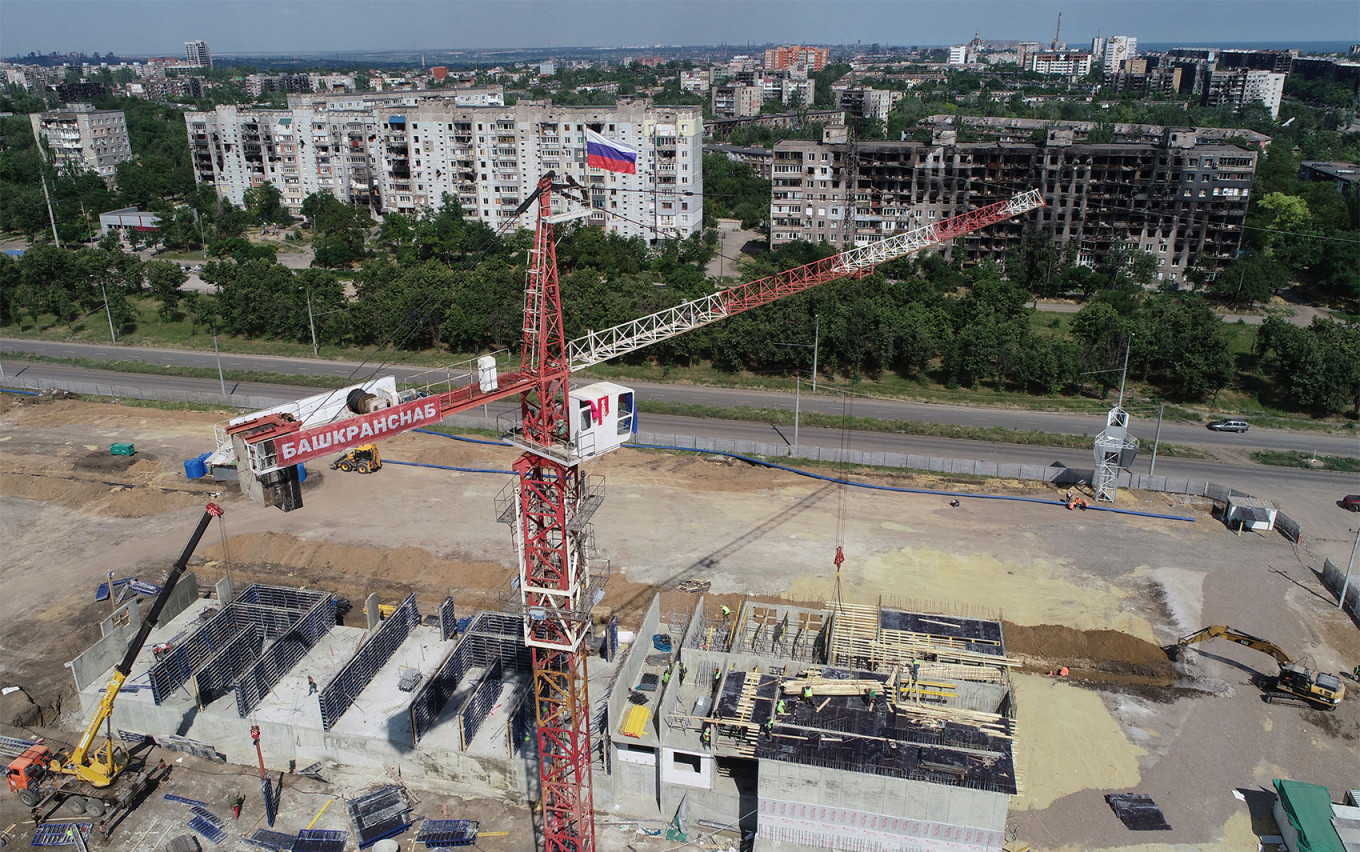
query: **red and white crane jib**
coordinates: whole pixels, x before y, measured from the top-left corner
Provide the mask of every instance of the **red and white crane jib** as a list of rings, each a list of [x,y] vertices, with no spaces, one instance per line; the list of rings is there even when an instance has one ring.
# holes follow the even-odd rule
[[[238,450],[236,462],[257,476],[437,422],[448,416],[521,393],[534,385],[522,371],[488,372],[485,363],[465,372],[466,385],[449,380],[429,384],[430,391],[366,414],[343,411],[347,389],[314,396],[294,404],[233,419],[221,431],[219,445],[239,434],[246,451],[244,460]],[[725,318],[841,278],[866,276],[875,266],[1044,206],[1039,190],[1031,190],[1008,199],[815,262],[746,283],[611,328],[590,333],[567,344],[567,363],[572,373]],[[393,399],[401,399],[394,386],[389,390]]]
[[[685,332],[834,280],[868,275],[875,266],[1044,206],[1040,190],[1030,190],[1005,201],[999,202],[818,261],[746,283],[607,329],[590,333],[568,344],[568,361],[573,372],[671,338]]]

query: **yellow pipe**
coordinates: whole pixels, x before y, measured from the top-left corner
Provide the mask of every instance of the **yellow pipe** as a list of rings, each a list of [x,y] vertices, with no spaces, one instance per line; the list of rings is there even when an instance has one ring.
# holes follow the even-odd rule
[[[311,830],[334,799],[328,799],[305,828]]]

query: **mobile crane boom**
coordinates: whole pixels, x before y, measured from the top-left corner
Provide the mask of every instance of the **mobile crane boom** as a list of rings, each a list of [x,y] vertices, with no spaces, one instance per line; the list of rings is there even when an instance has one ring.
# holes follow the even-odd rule
[[[112,783],[124,767],[126,761],[118,759],[111,735],[103,747],[90,753],[100,727],[110,721],[116,698],[151,631],[156,627],[169,596],[186,569],[188,562],[212,519],[223,515],[223,511],[216,503],[209,503],[141,625],[121,660],[116,666],[99,704],[76,747],[68,756],[59,752],[48,767],[54,772],[76,776],[96,787],[105,787]]]

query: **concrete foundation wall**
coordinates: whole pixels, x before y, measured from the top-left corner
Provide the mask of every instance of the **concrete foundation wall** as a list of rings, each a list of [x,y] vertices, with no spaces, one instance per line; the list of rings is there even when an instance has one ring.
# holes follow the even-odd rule
[[[78,691],[104,679],[104,675],[118,663],[140,626],[141,620],[137,601],[133,600],[119,608],[101,623],[102,637],[74,659],[64,665],[71,670]],[[125,614],[128,620],[123,624],[118,624],[120,614]]]
[[[1325,586],[1336,596],[1340,595],[1345,582],[1346,570],[1333,563],[1329,558],[1324,561],[1323,575],[1322,579]],[[1353,571],[1346,592],[1344,607],[1354,618],[1360,619],[1360,571]]]
[[[1010,796],[999,793],[818,767],[762,761],[759,777],[760,835],[771,840],[799,842],[824,848],[860,848],[848,842],[853,837],[880,842],[882,849],[999,849],[1003,840]],[[951,847],[926,845],[931,838],[949,842]]]
[[[159,619],[159,623],[167,623],[185,610],[198,596],[198,582],[195,572],[187,572],[180,579],[168,597]]]

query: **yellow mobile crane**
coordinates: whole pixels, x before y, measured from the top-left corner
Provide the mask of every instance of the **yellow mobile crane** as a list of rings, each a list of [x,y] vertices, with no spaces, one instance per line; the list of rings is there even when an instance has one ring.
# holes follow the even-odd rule
[[[1325,672],[1316,672],[1298,663],[1278,645],[1227,626],[1213,625],[1179,639],[1176,644],[1167,648],[1168,655],[1174,660],[1190,645],[1218,638],[1224,639],[1272,656],[1278,663],[1278,674],[1266,684],[1267,688],[1266,700],[1270,701],[1276,693],[1283,693],[1283,697],[1295,698],[1325,710],[1334,710],[1342,701],[1346,690],[1337,675]]]
[[[209,503],[195,530],[175,564],[122,659],[116,667],[99,703],[75,749],[69,752],[60,751],[54,755],[46,744],[39,742],[29,747],[7,767],[6,777],[10,790],[16,794],[24,805],[38,809],[54,798],[63,798],[72,813],[86,813],[98,817],[125,797],[82,794],[85,784],[100,791],[113,784],[129,764],[127,751],[114,743],[111,721],[115,700],[151,631],[157,624],[168,598],[186,569],[188,562],[212,519],[224,513],[217,504]],[[44,789],[44,781],[66,775],[66,782]],[[105,741],[96,747],[95,742],[101,727],[107,726]]]

